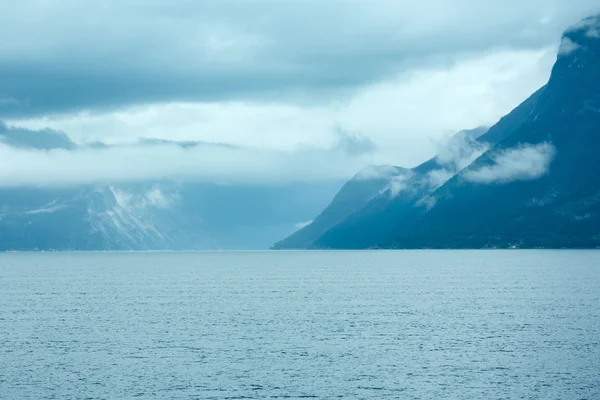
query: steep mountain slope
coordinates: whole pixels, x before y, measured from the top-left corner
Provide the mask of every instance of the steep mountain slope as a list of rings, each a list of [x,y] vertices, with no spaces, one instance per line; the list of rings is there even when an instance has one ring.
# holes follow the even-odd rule
[[[343,221],[330,229],[314,242],[314,247],[323,248],[360,248],[379,247],[388,244],[390,236],[403,227],[409,227],[418,220],[432,205],[433,197],[429,196],[460,171],[466,167],[489,148],[511,136],[520,129],[530,117],[546,87],[542,87],[493,126],[485,131],[477,130],[459,132],[437,156],[412,169],[410,178],[394,196],[378,196],[359,211],[349,216]]]
[[[360,210],[374,198],[382,193],[392,189],[394,183],[393,178],[397,181],[410,171],[399,167],[391,166],[369,166],[359,172],[341,188],[327,208],[309,224],[273,246],[274,249],[300,249],[311,248],[316,240],[328,230],[352,214]]]
[[[393,166],[369,166],[357,173],[341,190],[326,209],[310,224],[297,231],[289,237],[275,244],[273,249],[293,249],[318,247],[322,236],[354,216],[360,216],[364,219],[357,225],[357,229],[365,229],[361,223],[378,225],[379,230],[370,234],[366,239],[371,243],[377,243],[379,235],[383,235],[383,227],[387,221],[376,220],[383,210],[395,204],[399,204],[403,207],[419,200],[421,195],[432,190],[487,149],[487,145],[477,140],[487,132],[487,128],[481,127],[458,132],[438,155],[427,162],[411,170]],[[344,247],[354,248],[358,245],[352,241],[355,239],[362,240],[353,234],[345,235],[346,232],[341,232],[341,241],[345,243]],[[357,247],[366,247],[362,241]]]
[[[380,193],[361,209],[349,216],[344,220],[326,232],[314,242],[315,247],[324,248],[366,248],[379,246],[394,230],[399,220],[408,223],[415,215],[413,209],[427,207],[428,195],[489,148],[489,144],[482,140],[487,129],[483,128],[461,131],[455,135],[436,157],[392,179],[393,188]]]
[[[368,192],[360,198],[370,200],[356,204],[349,208],[342,207],[337,196],[322,214],[316,218],[314,222],[274,245],[274,249],[307,248],[365,248],[377,246],[386,241],[395,229],[399,220],[407,224],[419,215],[413,211],[427,205],[427,195],[467,165],[489,147],[514,133],[531,113],[544,88],[541,88],[490,129],[482,127],[459,132],[437,156],[410,170],[393,167],[387,168],[398,168],[398,174],[373,182],[372,189],[363,183],[362,188]],[[348,194],[339,192],[342,199]],[[356,181],[356,176],[349,184]]]
[[[355,185],[357,177],[353,178],[344,189],[344,193],[340,192],[323,213],[316,218],[314,222],[274,245],[274,249],[299,248],[365,248],[377,246],[384,242],[396,230],[397,220],[407,224],[420,214],[413,211],[427,206],[427,196],[499,140],[506,138],[516,131],[532,111],[539,97],[543,92],[543,88],[535,93],[490,129],[482,127],[458,132],[437,156],[410,170],[396,167],[386,167],[391,172],[396,168],[397,173],[378,177],[369,187],[363,178],[361,188],[364,192],[358,191],[360,200],[351,207],[343,207],[338,199],[348,197],[347,191]]]
[[[418,220],[432,205],[433,198],[428,196],[482,154],[487,149],[517,132],[531,115],[540,97],[546,88],[542,87],[484,133],[468,131],[459,132],[453,140],[435,157],[412,169],[411,178],[395,196],[379,196],[362,209],[326,232],[314,243],[317,248],[363,248],[389,246],[389,237],[401,227],[409,227]]]
[[[534,94],[474,141],[460,140],[436,157],[402,175],[401,184],[397,184],[395,193],[381,192],[368,203],[325,232],[308,247],[330,248],[407,247],[452,247],[569,246],[595,247],[599,236],[597,219],[600,135],[598,44],[600,36],[600,18],[596,15],[581,22],[566,32],[549,83]]]
[[[582,21],[564,34],[561,49],[550,79],[531,114],[523,126],[431,195],[436,205],[410,228],[399,226],[385,246],[399,247],[600,247],[599,191],[600,187],[600,33],[600,15]]]

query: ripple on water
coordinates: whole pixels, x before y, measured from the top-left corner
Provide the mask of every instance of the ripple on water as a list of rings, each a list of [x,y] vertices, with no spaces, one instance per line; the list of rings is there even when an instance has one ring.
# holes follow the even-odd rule
[[[376,399],[469,398],[600,399],[600,252],[588,251],[382,252],[298,252],[103,254],[0,254],[0,399],[156,398],[209,399],[260,399],[353,398]]]

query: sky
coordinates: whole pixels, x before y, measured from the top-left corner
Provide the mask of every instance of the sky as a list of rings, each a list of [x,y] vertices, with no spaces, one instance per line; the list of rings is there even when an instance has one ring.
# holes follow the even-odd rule
[[[106,0],[98,3],[73,0],[19,0],[0,4],[0,185],[57,184],[178,178],[231,182],[280,182],[346,179],[368,164],[385,164],[412,167],[434,155],[459,130],[492,125],[547,81],[558,51],[562,31],[579,20],[600,10],[596,0],[424,0],[418,2],[399,0],[213,0]]]

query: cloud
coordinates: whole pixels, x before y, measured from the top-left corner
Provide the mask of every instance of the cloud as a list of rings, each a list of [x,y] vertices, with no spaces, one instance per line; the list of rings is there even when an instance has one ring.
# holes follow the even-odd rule
[[[529,51],[555,45],[564,27],[598,9],[597,0],[528,0],[488,0],[483,7],[474,7],[471,0],[425,0],[411,4],[392,0],[350,2],[310,0],[299,2],[277,2],[270,0],[243,1],[231,0],[205,2],[145,0],[109,0],[97,2],[21,0],[4,3],[0,17],[0,74],[3,78],[2,96],[16,100],[11,107],[0,107],[0,118],[19,118],[87,110],[112,110],[135,105],[178,102],[263,101],[321,101],[332,96],[345,96],[347,91],[378,83],[415,67],[444,68],[464,57],[503,48],[518,51]]]
[[[393,0],[340,2],[290,2],[224,0],[217,2],[114,0],[84,5],[70,0],[24,0],[5,4],[0,15],[0,76],[4,77],[0,95],[0,116],[6,123],[0,162],[0,185],[34,184],[72,184],[112,180],[177,179],[278,182],[289,180],[344,179],[366,165],[399,165],[408,169],[435,155],[443,137],[467,127],[493,124],[548,80],[562,29],[597,8],[596,1],[536,0],[490,0],[485,7],[474,8],[469,0],[427,0],[411,5]],[[431,176],[432,181],[440,182],[449,171],[459,170],[474,152],[459,148],[440,172]]]
[[[411,180],[413,173],[409,171],[402,174],[394,176],[390,178],[390,182],[387,187],[382,192],[388,192],[390,197],[390,198],[394,198],[398,196],[403,191],[410,188]]]
[[[436,188],[440,187],[454,176],[456,175],[456,171],[444,169],[439,169],[428,172],[426,177],[428,184],[431,188]]]
[[[296,230],[299,230],[309,225],[313,222],[311,219],[310,221],[302,222],[300,222],[296,224],[295,225]]]
[[[81,112],[70,114],[7,120],[8,125],[35,130],[49,128],[67,133],[72,140],[79,144],[98,142],[109,144],[135,143],[141,139],[186,142],[217,143],[239,147],[286,151],[300,151],[310,148],[324,149],[339,146],[352,155],[367,158],[367,164],[387,164],[412,167],[431,157],[439,151],[438,143],[451,132],[457,132],[469,126],[491,125],[546,82],[556,54],[553,48],[531,51],[517,51],[507,50],[470,56],[442,68],[420,67],[409,72],[399,73],[387,80],[373,85],[362,86],[338,100],[300,103],[261,101],[248,102],[225,100],[219,102],[191,103],[184,102],[138,105],[111,111]]]
[[[584,31],[586,36],[592,38],[600,38],[600,14],[596,14],[583,19],[572,25],[566,30],[567,35],[574,32]]]
[[[142,210],[155,208],[156,209],[168,209],[179,199],[179,195],[175,192],[171,192],[167,193],[157,185],[154,185],[148,190],[140,192],[130,192],[114,186],[110,186],[109,189],[112,193],[118,206],[126,209],[133,207]]]
[[[416,203],[417,206],[423,207],[428,211],[432,209],[435,206],[437,202],[437,198],[433,196],[425,196]]]
[[[477,137],[473,137],[469,135],[469,131],[461,131],[452,137],[436,156],[436,160],[440,166],[448,166],[454,171],[459,171],[465,168],[469,165],[476,159],[489,149],[489,145],[487,143],[476,141]]]
[[[340,128],[338,128],[339,142],[339,148],[345,152],[350,155],[357,155],[373,153],[377,150],[376,144],[369,138],[365,136],[346,132]]]
[[[76,184],[134,182],[153,180],[191,180],[230,183],[261,183],[276,184],[296,181],[308,182],[345,179],[365,163],[363,159],[349,156],[338,149],[310,149],[294,152],[213,146],[203,146],[184,148],[176,144],[166,144],[150,146],[139,146],[133,145],[102,147],[82,147],[74,151],[62,149],[42,150],[17,148],[0,144],[0,186],[60,186]],[[160,195],[150,193],[147,200],[160,204]]]
[[[568,55],[581,48],[582,46],[568,38],[569,37],[563,37],[558,51],[558,55],[560,56],[564,56]]]
[[[148,203],[157,208],[162,209],[166,209],[170,208],[175,198],[166,196],[160,188],[155,186],[144,194],[144,198]]]
[[[399,167],[388,165],[371,165],[361,169],[358,173],[356,173],[353,179],[358,180],[387,180],[397,175],[405,173],[405,170]]]
[[[544,142],[536,145],[524,145],[514,148],[503,150],[491,155],[494,164],[466,170],[462,175],[465,180],[476,183],[488,184],[497,183],[505,183],[520,180],[533,180],[539,178],[547,173],[556,151],[554,147],[551,143]]]
[[[476,140],[487,131],[487,128],[480,127],[472,130],[467,130],[461,131],[451,137],[443,146],[437,155],[435,159],[441,168],[433,170],[428,172],[425,178],[430,188],[438,188],[478,158],[489,149],[489,144]]]

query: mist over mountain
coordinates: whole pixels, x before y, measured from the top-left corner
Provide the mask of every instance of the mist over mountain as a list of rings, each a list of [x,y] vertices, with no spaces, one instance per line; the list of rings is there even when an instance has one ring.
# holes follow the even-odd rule
[[[535,6],[517,18],[509,5],[497,3],[497,11],[509,10],[496,27],[463,22],[479,20],[471,9],[448,19],[450,26],[468,27],[470,34],[451,35],[453,40],[429,40],[426,33],[440,39],[449,26],[430,19],[424,31],[407,24],[406,36],[396,34],[398,11],[374,38],[370,27],[359,24],[366,6],[335,11],[365,39],[364,43],[327,27],[329,41],[317,34],[292,52],[272,37],[298,45],[298,32],[305,34],[304,24],[284,7],[276,12],[297,31],[295,35],[272,21],[223,37],[223,31],[201,31],[198,36],[210,39],[203,48],[185,49],[159,45],[153,53],[132,53],[107,76],[96,65],[93,45],[83,49],[68,30],[57,32],[39,25],[45,36],[22,32],[21,43],[4,49],[0,70],[7,82],[0,91],[0,250],[94,250],[319,248],[596,247],[598,243],[599,120],[599,16],[588,17],[568,29],[556,45],[565,21],[588,13],[595,5],[587,1],[575,6],[560,3],[564,13],[541,15]],[[85,39],[112,54],[127,54],[141,38],[123,38],[125,43],[104,39],[103,30],[90,29]],[[199,59],[187,60],[205,70],[182,76],[179,59],[198,51]],[[26,7],[13,6],[2,17],[5,31],[15,15],[27,19]],[[365,69],[337,79],[350,58]],[[122,27],[141,10],[136,4],[114,23]],[[131,76],[132,68],[150,74],[126,90],[120,82],[133,82],[140,75]],[[85,55],[81,64],[71,68],[71,54]],[[158,58],[164,62],[161,74],[148,66]],[[37,51],[55,43],[55,56]],[[150,32],[155,26],[145,21],[139,29]],[[220,84],[207,89],[207,75]],[[233,26],[225,13],[213,16]],[[382,15],[389,13],[385,6],[372,5]],[[331,55],[331,47],[351,53]],[[494,13],[485,13],[486,22],[495,19]],[[173,20],[189,23],[176,12]],[[67,1],[56,9],[71,10]],[[555,48],[559,52],[550,75]]]
[[[275,248],[354,248],[384,247],[389,248],[572,247],[599,247],[600,241],[600,94],[600,16],[592,16],[571,27],[564,33],[555,65],[548,83],[483,134],[475,138],[461,133],[434,158],[410,170],[402,170],[388,179],[388,190],[375,189],[370,193],[371,200],[346,215],[344,219],[311,236],[310,243],[295,240],[316,229],[309,225],[288,238],[276,244]],[[334,213],[335,199],[326,210],[327,214]],[[378,182],[378,187],[385,186],[384,182]]]
[[[149,182],[143,183],[69,186],[64,188],[0,188],[0,250],[204,250],[227,249],[266,249],[277,239],[294,231],[298,223],[309,220],[342,185],[337,182],[259,186],[185,182]]]

